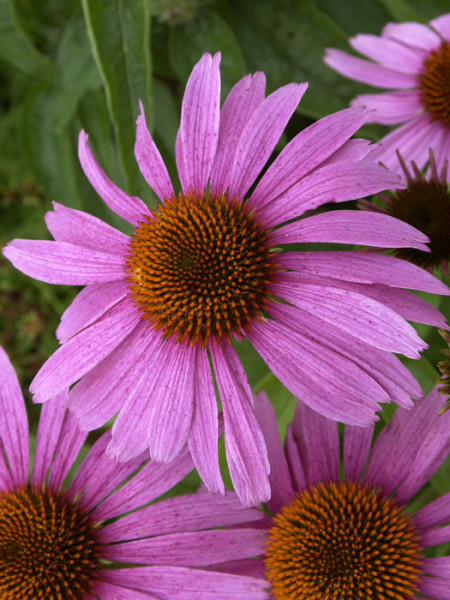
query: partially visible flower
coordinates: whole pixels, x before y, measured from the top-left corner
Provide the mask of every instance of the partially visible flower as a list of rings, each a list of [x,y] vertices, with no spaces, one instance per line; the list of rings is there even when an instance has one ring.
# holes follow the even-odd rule
[[[406,179],[407,189],[400,189],[389,194],[381,193],[377,195],[384,203],[385,207],[380,207],[372,202],[362,199],[358,203],[361,208],[388,214],[412,225],[427,235],[430,240],[430,252],[425,252],[418,249],[408,248],[402,248],[395,250],[395,255],[412,262],[431,271],[435,268],[441,267],[447,274],[450,255],[450,193],[447,183],[447,177],[448,161],[444,163],[441,173],[438,172],[433,152],[430,148],[430,171],[428,177],[423,175],[413,161],[410,170],[400,152],[398,152],[398,159]]]
[[[437,381],[439,385],[439,391],[442,395],[447,396],[446,404],[440,409],[440,414],[442,414],[450,409],[450,336],[449,332],[442,330],[438,331],[449,346],[449,348],[440,351],[447,357],[436,365],[442,375]]]
[[[205,54],[194,68],[185,88],[175,152],[181,190],[176,194],[161,156],[148,131],[143,111],[138,118],[135,152],[142,174],[161,199],[157,209],[151,210],[138,198],[128,196],[107,178],[93,155],[83,131],[79,138],[79,157],[87,177],[108,206],[135,227],[130,238],[91,215],[56,204],[45,220],[55,241],[13,240],[3,252],[24,273],[49,283],[86,285],[63,316],[57,332],[61,345],[36,376],[30,388],[36,402],[44,402],[71,385],[70,407],[84,429],[96,429],[118,413],[107,452],[125,462],[149,448],[152,459],[168,462],[174,459],[187,442],[198,471],[210,491],[224,491],[217,452],[218,428],[217,390],[222,405],[226,454],[234,487],[245,504],[256,504],[269,497],[267,449],[255,416],[252,392],[232,341],[248,338],[275,375],[295,394],[326,417],[364,426],[373,422],[380,402],[394,401],[408,407],[421,393],[420,387],[394,353],[417,359],[425,345],[407,319],[446,328],[442,315],[404,287],[448,295],[448,287],[423,270],[393,257],[346,251],[309,251],[308,244],[317,242],[426,249],[427,237],[409,225],[386,215],[339,209],[297,219],[328,202],[341,203],[401,185],[399,176],[368,160],[369,142],[349,139],[367,119],[367,110],[354,107],[326,117],[299,133],[260,176],[307,85],[289,84],[265,97],[265,75],[246,76],[234,86],[220,109],[220,55]],[[290,252],[289,244],[305,244],[303,252]]]
[[[100,437],[77,468],[74,464],[87,435],[78,430],[74,418],[66,409],[66,393],[43,405],[37,436],[34,463],[29,478],[29,434],[25,407],[15,372],[4,351],[0,346],[0,598],[10,600],[186,600],[226,600],[245,597],[265,598],[264,583],[235,575],[211,571],[234,559],[242,559],[260,552],[264,534],[248,525],[263,517],[256,509],[244,509],[235,493],[227,492],[225,496],[202,493],[155,501],[181,480],[194,466],[186,448],[170,465],[148,461],[148,452],[123,465],[104,455],[110,439],[109,431]],[[63,485],[70,469],[77,469],[70,484]],[[211,528],[233,526],[229,530]],[[245,530],[238,526],[245,522]]]
[[[414,161],[421,170],[427,164],[429,147],[434,147],[438,172],[443,169],[445,161],[450,160],[450,14],[445,14],[433,20],[427,25],[412,22],[390,23],[385,26],[380,37],[372,35],[360,34],[350,39],[349,44],[373,63],[334,49],[327,49],[325,59],[326,64],[344,76],[377,87],[393,90],[382,94],[367,94],[358,96],[352,102],[352,106],[365,106],[375,111],[369,122],[387,125],[402,125],[382,139],[378,148],[372,153],[371,158],[382,162],[390,168],[400,170],[395,151],[399,150],[406,161]]]
[[[320,416],[302,403],[298,403],[292,426],[288,430],[284,448],[281,443],[274,411],[268,400],[261,395],[257,403],[257,415],[266,439],[271,467],[270,479],[272,496],[266,507],[273,516],[266,521],[267,542],[264,553],[253,562],[245,559],[233,566],[241,572],[248,570],[250,580],[263,578],[270,587],[268,597],[278,600],[355,600],[375,598],[379,600],[408,600],[425,597],[430,600],[447,600],[450,587],[450,556],[429,557],[429,548],[450,542],[450,493],[445,494],[417,508],[420,491],[447,457],[450,449],[450,413],[438,416],[440,397],[436,386],[426,398],[410,410],[398,408],[392,419],[373,442],[373,429],[347,425],[343,432],[342,449],[337,424]],[[249,593],[248,600],[257,598]]]

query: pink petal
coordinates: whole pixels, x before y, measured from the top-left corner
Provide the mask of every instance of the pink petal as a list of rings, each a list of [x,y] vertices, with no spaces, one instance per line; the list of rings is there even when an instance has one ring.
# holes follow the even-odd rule
[[[450,41],[450,13],[446,13],[430,21],[430,26],[442,36],[446,41]]]
[[[179,176],[183,192],[191,191],[201,193],[206,187],[211,170],[216,150],[219,129],[220,109],[220,77],[219,68],[221,57],[220,53],[216,53],[213,58],[210,54],[204,54],[201,59],[195,66],[186,85],[181,112],[181,120],[176,149],[176,159]]]
[[[249,508],[245,509],[234,492],[226,491],[224,495],[205,493],[199,493],[173,497],[150,505],[114,521],[102,528],[102,543],[112,543],[146,537],[158,536],[171,533],[177,533],[221,527],[233,526],[243,523],[248,523],[261,520],[264,515],[259,509]]]
[[[373,427],[358,427],[346,425],[344,435],[344,470],[346,480],[357,481],[361,478],[367,459],[371,445],[373,433]]]
[[[286,253],[278,258],[282,267],[295,270],[300,274],[307,273],[327,278],[371,284],[382,284],[397,287],[414,289],[431,293],[449,295],[450,291],[446,285],[419,267],[408,262],[394,257],[371,253],[340,251],[320,251],[322,252]]]
[[[175,194],[172,185],[167,169],[161,156],[148,130],[143,107],[142,102],[140,102],[140,114],[137,120],[137,128],[135,150],[136,159],[142,174],[151,188],[153,189],[162,202]]]
[[[427,26],[419,23],[407,22],[405,23],[388,23],[384,28],[382,32],[383,36],[396,41],[413,48],[417,48],[421,50],[430,51],[434,50],[441,42],[440,38]]]
[[[19,270],[29,276],[44,282],[63,285],[87,285],[93,283],[100,283],[113,280],[122,279],[126,276],[124,269],[124,258],[120,255],[113,255],[88,249],[75,245],[66,242],[16,239],[11,241],[3,250],[3,254]]]
[[[232,560],[242,560],[262,553],[266,540],[266,532],[258,529],[234,529],[227,529],[177,533],[149,538],[145,538],[127,542],[122,544],[118,543],[108,546],[105,550],[105,560],[141,563],[155,565],[188,566],[203,567]]]
[[[424,547],[428,547],[446,543],[450,540],[450,524],[439,528],[422,533],[421,538],[421,545]],[[447,498],[447,501],[450,502],[450,498]]]
[[[14,369],[5,351],[0,345],[0,372],[1,376],[0,391],[0,440],[2,445],[1,454],[5,453],[8,464],[3,463],[0,476],[5,482],[10,481],[13,487],[24,487],[28,480],[29,452],[29,429],[26,409],[18,379]]]
[[[195,367],[193,371],[194,383],[194,408],[190,432],[188,441],[189,447],[194,463],[203,482],[211,493],[224,493],[224,487],[220,471],[218,456],[218,413],[216,396],[207,354],[205,350],[197,347],[194,361]]]
[[[384,66],[402,73],[409,74],[417,74],[422,71],[423,65],[424,54],[422,51],[414,50],[394,40],[384,37],[366,34],[359,34],[349,40],[350,46],[367,58],[371,59]]]
[[[417,84],[417,79],[414,74],[400,73],[399,71],[352,56],[339,50],[331,49],[326,49],[326,53],[324,61],[327,65],[345,77],[377,87],[389,89],[402,89],[415,88]]]
[[[284,129],[307,88],[307,83],[302,84],[290,84],[278,89],[270,95],[255,109],[247,123],[240,137],[236,148],[235,157],[230,178],[229,195],[242,199],[259,174],[269,158]],[[255,148],[259,149],[256,153]]]
[[[88,595],[86,600],[95,600],[99,598],[111,600],[159,600],[161,599],[147,592],[142,592],[142,593],[131,588],[125,588],[118,581],[119,585],[115,585],[102,581],[102,571],[99,571],[99,581],[96,581],[94,585],[95,597]],[[124,571],[118,570],[119,573]]]
[[[361,161],[359,162],[332,162],[318,168],[300,180],[263,210],[263,218],[266,226],[274,226],[299,216],[310,210],[329,202],[339,203],[360,198],[385,189],[403,187],[399,176],[376,164]],[[275,233],[275,239],[283,239],[281,234]],[[301,225],[296,223],[289,226],[293,228]]]
[[[35,402],[42,402],[54,397],[60,392],[66,389],[88,372],[115,348],[136,326],[140,318],[139,314],[129,301],[123,300],[109,311],[101,320],[73,337],[56,351],[46,362],[35,377],[30,387],[30,391],[35,394]]]
[[[448,592],[450,585],[450,556],[444,556],[438,557],[424,559],[422,565],[423,572],[427,575],[431,575],[431,577],[422,577],[419,583],[419,591],[432,600],[448,600]]]
[[[354,162],[363,160],[368,153],[374,146],[369,140],[357,138],[359,139],[349,139],[337,150],[328,158],[320,163],[320,167],[337,162],[345,162],[350,161]]]
[[[259,426],[255,416],[251,391],[244,371],[232,346],[225,342],[220,345],[211,344],[210,350],[218,389],[223,409],[225,432],[225,445],[228,464],[234,487],[244,506],[256,505],[270,498],[270,487],[268,479],[270,468],[265,443]]]
[[[129,196],[114,184],[106,175],[97,162],[87,142],[89,136],[82,130],[79,136],[79,144],[78,149],[80,162],[86,176],[95,190],[111,210],[130,223],[135,226],[142,220],[144,215],[150,214],[148,209],[141,199]]]
[[[351,135],[355,133],[367,119],[368,113],[363,109],[354,109],[350,108],[325,117],[316,122],[298,134],[283,150],[264,175],[248,202],[250,208],[261,208],[284,194],[288,194],[293,185],[298,182],[346,143]]]
[[[278,429],[275,411],[265,392],[261,392],[255,396],[255,413],[262,431],[267,447],[270,466],[270,473],[269,480],[271,488],[271,497],[267,504],[274,513],[278,512],[282,506],[292,500],[295,494],[290,475],[288,465],[283,449]]]
[[[403,123],[419,115],[423,112],[423,107],[421,102],[419,92],[415,91],[401,91],[379,94],[365,94],[357,96],[352,102],[352,106],[357,107],[361,106],[376,111],[376,122],[385,125],[395,125]]]
[[[307,487],[306,480],[305,471],[300,458],[299,450],[293,435],[292,426],[288,425],[286,434],[285,445],[285,452],[293,485],[296,492],[302,491]]]
[[[390,352],[402,353],[411,358],[420,358],[418,352],[427,346],[417,335],[413,327],[393,311],[382,304],[363,295],[327,286],[304,284],[291,281],[291,284],[277,284],[277,290],[283,300],[290,302],[305,312],[317,316],[332,326],[342,330],[360,340],[377,348]]]
[[[450,521],[450,492],[434,500],[415,513],[414,517],[414,521],[417,527],[423,530],[424,529],[440,526]]]
[[[103,221],[87,213],[80,211],[68,208],[60,204],[53,202],[54,211],[47,212],[45,218],[48,229],[56,241],[66,242],[104,253],[123,256],[127,254],[129,243],[129,238],[123,233],[107,224]]]
[[[283,226],[275,232],[272,239],[274,243],[306,243],[317,242],[355,244],[393,248],[411,247],[425,251],[430,251],[425,244],[429,241],[427,236],[412,226],[400,220],[384,214],[366,211],[336,210],[314,215],[287,225]]]
[[[122,570],[111,570],[105,573],[103,577],[106,581],[154,593],[160,598],[174,600],[226,600],[269,600],[269,593],[266,589],[268,584],[265,580],[229,574],[182,567],[165,566],[144,567]]]
[[[220,114],[220,126],[217,150],[211,175],[210,186],[213,191],[220,193],[226,190],[229,184],[231,172],[230,167],[234,160],[239,139],[249,119],[258,105],[265,99],[265,74],[257,71],[253,76],[247,75],[243,78],[232,88],[225,101]]]
[[[306,485],[311,486],[318,482],[337,482],[339,478],[339,467],[340,461],[339,438],[337,424],[329,419],[323,417],[299,400],[297,404],[292,427],[294,437],[302,462],[306,478]]]
[[[82,289],[62,315],[60,323],[56,331],[57,337],[60,343],[63,343],[83,329],[97,321],[101,317],[121,300],[127,296],[129,292],[125,281],[121,280],[97,284],[92,284]]]

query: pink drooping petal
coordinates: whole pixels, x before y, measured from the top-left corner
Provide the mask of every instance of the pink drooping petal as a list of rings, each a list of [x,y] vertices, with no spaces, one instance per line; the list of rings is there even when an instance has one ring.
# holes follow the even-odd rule
[[[356,162],[364,159],[366,156],[374,147],[373,143],[365,139],[358,138],[354,139],[350,139],[347,141],[324,161],[319,164],[322,167],[328,164],[332,164],[338,162],[344,163],[345,162]]]
[[[219,194],[228,188],[231,173],[230,166],[234,160],[239,139],[249,119],[258,105],[264,100],[266,79],[264,73],[256,72],[253,76],[247,75],[234,86],[226,98],[220,113],[220,126],[218,144],[210,180],[210,189]]]
[[[84,285],[122,279],[126,276],[124,268],[124,258],[120,255],[113,255],[106,253],[92,250],[65,242],[54,241],[28,240],[17,239],[11,241],[3,250],[4,256],[19,270],[31,277],[47,283],[66,285]]]
[[[450,41],[450,13],[447,13],[436,18],[430,21],[430,26],[441,35],[444,40]]]
[[[106,560],[122,562],[123,561],[154,565],[161,565],[203,567],[233,560],[240,560],[262,554],[264,550],[267,535],[264,530],[245,528],[247,529],[217,529],[204,531],[184,532],[133,540],[122,544],[118,543],[108,546],[104,550]]]
[[[437,545],[447,543],[450,538],[450,525],[446,525],[437,529],[430,530],[421,534],[421,545],[424,547],[428,547]],[[447,497],[447,502],[450,502],[450,496]]]
[[[45,218],[48,229],[56,241],[65,242],[84,247],[99,252],[122,256],[126,255],[128,250],[129,240],[128,236],[99,219],[85,212],[69,208],[55,202],[53,202],[53,206],[54,210],[46,213]]]
[[[414,514],[414,521],[417,527],[422,530],[434,527],[438,527],[450,521],[450,493],[443,495],[429,503]]]
[[[234,526],[239,524],[260,521],[264,516],[262,512],[255,508],[244,508],[236,494],[228,490],[223,495],[204,493],[191,494],[173,497],[150,505],[123,517],[105,526],[102,530],[102,543],[112,543],[135,539],[139,537],[148,537],[221,527]],[[135,535],[138,530],[139,535]]]
[[[105,582],[102,577],[103,571],[99,571],[98,576],[99,580],[95,582],[93,587],[95,593],[95,597],[90,595],[85,598],[88,600],[96,600],[99,598],[111,600],[159,600],[161,599],[147,592],[140,592],[131,587],[129,588],[123,587],[119,580],[117,585]],[[118,570],[119,573],[124,571]]]
[[[288,465],[281,441],[277,425],[276,413],[265,392],[261,392],[255,396],[255,413],[262,431],[266,443],[270,466],[270,471],[269,480],[271,488],[271,497],[267,504],[272,512],[276,513],[288,502],[293,499],[295,492],[293,488]]]
[[[140,100],[140,114],[137,119],[137,124],[135,150],[135,156],[141,172],[149,185],[155,192],[162,202],[174,195],[174,190],[166,167],[160,153],[155,144],[148,130],[145,117],[144,108]]]
[[[370,378],[353,362],[292,330],[291,326],[285,326],[278,318],[277,322],[254,323],[249,334],[250,341],[277,378],[297,397],[321,414],[334,420],[366,426],[372,423],[375,419],[376,402],[371,394],[364,395],[361,390],[367,385],[379,396],[386,397],[374,381]]]
[[[148,391],[152,407],[148,427],[148,434],[150,455],[155,461],[170,462],[179,453],[187,441],[190,431],[194,407],[194,380],[193,373],[197,367],[195,359],[196,354],[193,346],[177,344],[171,340],[165,339],[162,353],[153,368],[153,377],[155,384],[150,385]]]
[[[340,461],[339,438],[337,424],[329,419],[323,417],[299,400],[296,407],[292,427],[294,438],[298,448],[306,478],[306,486],[311,486],[318,482],[337,482],[339,478],[339,467]]]
[[[204,570],[164,565],[164,566],[141,567],[130,569],[105,571],[103,578],[109,582],[153,593],[159,598],[174,600],[224,600],[269,600],[270,596],[267,587],[267,583],[264,579],[260,579]]]
[[[242,199],[268,160],[286,125],[307,88],[307,83],[302,84],[289,84],[277,90],[270,95],[255,109],[247,123],[239,139],[236,149],[229,185],[229,195]]]
[[[340,354],[347,358],[357,365],[379,385],[388,395],[389,399],[404,407],[408,408],[412,406],[411,398],[422,398],[422,391],[418,383],[408,370],[395,355],[375,348],[357,339],[350,334],[335,328],[312,314],[300,311],[294,307],[284,306],[281,311],[275,308],[271,308],[271,314],[280,319],[288,326],[306,336],[322,346]],[[368,394],[366,389],[363,394]]]
[[[335,327],[374,347],[390,352],[402,353],[411,358],[420,358],[419,351],[426,347],[425,343],[419,338],[413,327],[393,311],[382,304],[361,294],[327,286],[305,284],[299,279],[298,283],[291,280],[290,284],[277,283],[277,290],[281,298],[295,305],[305,312],[316,316]],[[389,323],[388,329],[385,323]]]
[[[426,271],[411,263],[394,257],[371,253],[340,251],[321,251],[323,252],[287,253],[278,258],[282,267],[295,270],[300,274],[307,273],[327,278],[371,284],[381,284],[396,287],[413,289],[437,294],[450,295],[450,290],[446,285]]]
[[[414,161],[420,169],[425,165],[429,157],[429,148],[434,146],[442,134],[442,128],[439,122],[432,122],[427,114],[423,114],[407,122],[382,138],[374,149],[367,157],[376,162],[382,162],[385,166],[394,171],[401,173],[402,171],[397,155],[397,150],[401,153],[403,157],[408,157],[408,161]]]
[[[60,343],[64,343],[70,338],[86,327],[94,323],[129,293],[127,285],[124,280],[119,280],[98,284],[92,284],[82,289],[62,315],[61,320],[56,331],[56,335]]]
[[[138,324],[140,316],[130,301],[125,299],[112,308],[101,320],[79,333],[62,346],[50,357],[37,374],[31,384],[30,390],[35,396],[34,400],[39,403],[54,397],[60,392],[66,389],[91,370],[97,364],[118,346],[121,342]]]
[[[351,47],[367,58],[371,59],[388,68],[406,74],[417,74],[421,72],[423,65],[423,61],[426,55],[424,51],[409,48],[403,44],[391,39],[368,34],[359,34],[349,40]]]
[[[324,61],[327,65],[345,77],[377,87],[389,89],[406,89],[415,88],[417,84],[417,79],[415,75],[406,73],[401,73],[395,69],[391,69],[382,65],[375,64],[369,61],[355,57],[336,49],[326,49],[326,53]]]
[[[416,48],[430,52],[436,48],[441,41],[438,35],[427,26],[423,24],[411,22],[407,22],[403,23],[389,23],[383,28],[382,35],[390,39],[395,40],[403,44],[412,48]]]
[[[16,373],[5,351],[0,345],[0,439],[1,445],[0,454],[6,453],[5,462],[1,461],[0,476],[0,481],[3,480],[5,486],[9,483],[14,487],[24,487],[28,480],[29,456],[29,429],[26,409]]]
[[[414,91],[397,91],[379,94],[365,94],[357,96],[352,102],[352,106],[357,107],[357,106],[366,107],[375,111],[377,123],[384,125],[395,125],[403,123],[408,120],[415,118],[423,112],[423,106],[420,100],[420,96],[418,92]]]
[[[309,243],[316,242],[354,244],[394,248],[412,247],[424,251],[430,251],[426,244],[429,240],[427,236],[409,224],[388,215],[366,211],[336,210],[314,215],[281,227],[274,233],[272,238],[274,243]]]
[[[346,480],[358,481],[362,475],[370,449],[373,435],[373,427],[357,427],[348,425],[345,427],[344,440],[344,450],[343,454],[344,464],[344,471]]]
[[[196,348],[194,361],[195,367],[192,374],[194,378],[194,405],[192,421],[188,441],[189,448],[195,465],[203,482],[211,493],[224,493],[224,487],[220,471],[218,456],[218,438],[219,434],[218,421],[218,412],[216,396],[207,354],[203,348]]]
[[[210,54],[204,54],[201,59],[195,66],[186,85],[181,112],[181,119],[176,148],[176,159],[179,177],[183,191],[203,192],[206,187],[211,170],[216,150],[219,130],[220,114],[220,78],[219,67],[221,57],[220,53],[216,53],[213,58]]]
[[[248,201],[249,209],[262,208],[282,195],[289,193],[290,188],[338,150],[359,128],[367,119],[368,112],[359,108],[355,110],[350,108],[324,117],[301,132],[286,146],[264,175]]]
[[[213,344],[210,349],[218,389],[223,409],[225,436],[225,445],[229,469],[235,489],[244,506],[251,506],[270,499],[270,488],[268,477],[270,469],[265,442],[255,415],[252,396],[246,375],[232,346],[224,343],[220,345]]]
[[[418,583],[419,591],[427,598],[434,600],[448,600],[448,591],[450,587],[450,556],[443,556],[441,557],[437,557],[424,559],[421,566],[424,573],[429,576],[422,577]]]
[[[297,217],[310,210],[329,202],[338,203],[356,199],[387,189],[402,187],[401,180],[399,176],[376,164],[360,161],[358,162],[334,162],[321,166],[299,181],[284,193],[263,209],[264,221],[265,225],[271,227]],[[275,232],[274,239],[284,244],[281,233],[285,230],[281,228],[280,232]],[[288,227],[293,228],[302,226],[297,222]],[[351,212],[356,214],[356,210]]]
[[[82,130],[79,136],[79,143],[78,150],[80,162],[86,176],[95,190],[111,210],[112,210],[122,218],[135,226],[143,219],[144,215],[150,215],[149,210],[140,198],[130,196],[124,192],[108,178],[97,162],[88,144],[88,135]]]
[[[306,477],[300,456],[298,447],[294,438],[291,424],[289,424],[286,431],[285,448],[285,453],[288,464],[293,486],[296,492],[299,492],[303,490],[307,487],[306,481]]]
[[[95,509],[94,518],[99,522],[125,514],[149,503],[169,491],[187,475],[194,467],[189,453],[186,446],[171,463],[167,464],[154,461],[150,461],[135,475],[128,481],[120,487]]]
[[[38,489],[46,482],[47,474],[60,438],[60,434],[67,410],[67,391],[64,391],[47,403],[42,406],[36,440],[35,455],[32,473],[31,482],[34,487]]]

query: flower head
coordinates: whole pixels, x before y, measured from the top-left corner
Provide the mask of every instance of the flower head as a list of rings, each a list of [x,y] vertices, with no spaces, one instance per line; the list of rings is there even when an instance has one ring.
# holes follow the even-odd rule
[[[373,429],[346,425],[343,433],[342,458],[337,424],[318,415],[301,402],[298,406],[283,449],[273,408],[263,395],[258,402],[258,417],[265,435],[272,469],[270,477],[272,496],[266,507],[272,516],[266,520],[267,541],[264,553],[253,562],[244,560],[237,563],[241,573],[247,566],[249,579],[263,578],[270,587],[268,597],[278,600],[356,600],[362,598],[375,598],[379,600],[408,599],[425,597],[431,600],[442,600],[448,595],[450,556],[429,558],[429,548],[450,542],[449,524],[450,493],[438,497],[424,505],[420,490],[448,456],[450,414],[437,415],[441,399],[436,388],[410,412],[400,407],[373,443]]]
[[[247,524],[261,520],[262,515],[254,509],[243,509],[238,497],[230,491],[225,496],[203,493],[174,497],[154,502],[183,478],[194,466],[186,449],[169,465],[148,461],[147,453],[121,465],[104,454],[111,435],[109,431],[98,439],[79,466],[73,467],[87,435],[78,430],[74,417],[66,410],[66,394],[62,394],[43,406],[37,435],[34,464],[29,478],[29,435],[25,407],[15,372],[4,351],[0,346],[0,444],[0,597],[10,600],[61,600],[121,599],[206,600],[212,597],[222,600],[232,597],[245,598],[247,592],[264,599],[263,582],[245,580],[233,574],[211,572],[215,567],[219,570],[232,559],[248,558],[261,550],[263,534]],[[235,552],[236,540],[251,539],[243,554],[241,548]],[[76,472],[68,486],[63,484],[69,472],[75,468]],[[238,526],[245,522],[245,530]]]
[[[407,222],[425,233],[430,238],[430,252],[424,252],[420,250],[403,248],[395,251],[396,256],[408,260],[431,271],[442,266],[443,270],[447,273],[450,256],[450,194],[447,183],[447,174],[448,162],[445,161],[442,172],[438,173],[433,151],[430,148],[430,172],[428,177],[424,176],[413,161],[409,169],[405,161],[398,151],[398,159],[406,180],[407,187],[388,194],[377,194],[385,206],[380,207],[366,200],[361,200],[359,204],[361,208],[385,213]]]
[[[342,75],[373,86],[394,90],[381,94],[367,94],[359,96],[352,101],[352,106],[365,106],[375,111],[369,121],[376,123],[401,126],[383,138],[371,158],[382,162],[390,168],[398,171],[400,167],[396,155],[397,149],[407,161],[414,161],[421,170],[427,164],[429,147],[433,147],[438,171],[442,171],[444,163],[450,159],[450,14],[445,14],[431,21],[428,26],[418,23],[388,23],[379,36],[361,34],[350,39],[351,46],[373,62],[354,57],[335,49],[327,49],[325,62]]]
[[[247,337],[274,373],[294,394],[328,417],[366,426],[374,420],[378,402],[394,401],[411,407],[411,397],[421,397],[420,387],[392,352],[416,358],[425,346],[405,318],[446,327],[441,315],[414,295],[399,288],[406,287],[447,294],[447,287],[419,268],[392,257],[349,252],[288,252],[285,244],[327,242],[426,249],[427,237],[409,225],[385,215],[339,210],[294,220],[327,202],[343,202],[400,185],[398,176],[365,159],[370,145],[363,140],[348,140],[367,118],[366,109],[351,108],[322,119],[296,136],[259,178],[285,126],[306,89],[306,84],[290,84],[265,97],[265,78],[261,72],[237,82],[220,109],[219,55],[204,55],[194,68],[185,90],[175,150],[181,191],[175,192],[162,159],[148,131],[143,111],[137,119],[136,157],[142,173],[161,201],[152,211],[138,198],[129,196],[111,182],[95,160],[83,131],[79,139],[79,158],[89,180],[108,206],[135,227],[131,238],[90,215],[56,204],[45,220],[55,241],[13,240],[3,252],[17,268],[34,277],[51,283],[87,285],[63,316],[57,334],[62,345],[40,370],[30,387],[36,401],[46,401],[73,384],[69,404],[84,430],[96,428],[118,413],[107,454],[128,461],[148,448],[153,459],[169,463],[187,442],[196,467],[210,491],[224,491],[217,454],[218,414],[214,378],[222,406],[227,458],[234,487],[246,505],[269,498],[267,451],[255,414],[251,389],[232,342]]]

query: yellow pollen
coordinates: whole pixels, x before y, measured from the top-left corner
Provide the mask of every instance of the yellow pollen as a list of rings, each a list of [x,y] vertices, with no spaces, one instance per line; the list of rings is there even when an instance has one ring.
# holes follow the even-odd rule
[[[438,49],[434,50],[424,62],[424,69],[423,73],[419,75],[419,84],[421,92],[421,100],[425,109],[433,119],[441,122],[448,127],[450,127],[450,42],[444,41]]]
[[[266,577],[270,583],[273,597],[277,600],[405,600],[411,598],[416,590],[420,574],[421,547],[418,534],[411,520],[395,503],[370,487],[351,482],[320,483],[300,493],[274,517],[274,525],[270,530],[265,559]]]
[[[62,494],[24,489],[8,493],[0,493],[0,600],[84,600],[92,590],[101,553],[94,529],[88,514],[73,502],[67,500]]]
[[[269,299],[268,287],[277,269],[268,233],[245,208],[242,203],[223,194],[210,196],[180,193],[179,197],[172,197],[137,226],[131,239],[127,265],[129,287],[136,306],[155,329],[160,329],[165,337],[175,336],[177,342],[207,345],[211,337],[219,341],[222,337],[242,339],[250,328],[253,320],[259,318],[268,305]]]

